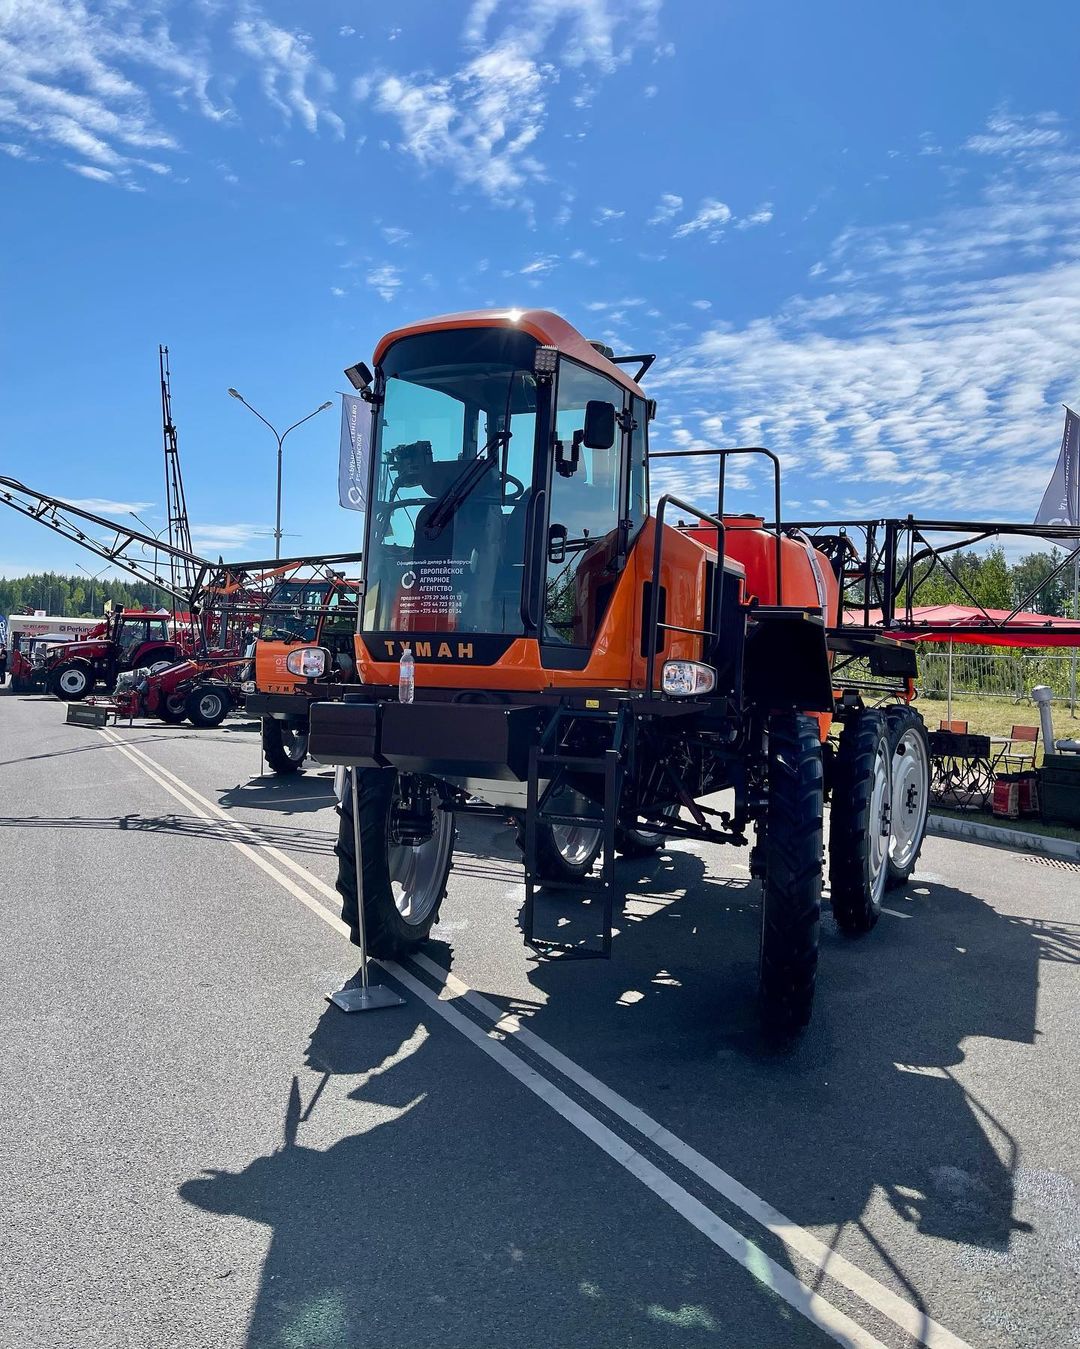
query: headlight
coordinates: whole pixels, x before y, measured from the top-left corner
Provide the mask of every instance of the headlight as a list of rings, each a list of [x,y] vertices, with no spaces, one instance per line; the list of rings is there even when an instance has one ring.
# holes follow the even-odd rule
[[[326,671],[329,665],[330,655],[326,649],[318,647],[307,647],[290,652],[286,660],[286,667],[289,673],[308,679],[320,678]]]
[[[708,693],[714,689],[716,684],[716,671],[711,667],[701,662],[676,660],[665,662],[662,669],[661,687],[663,692],[672,696],[684,697]]]
[[[244,695],[253,694],[256,692],[256,684],[254,680],[245,680],[240,685],[240,690]]]

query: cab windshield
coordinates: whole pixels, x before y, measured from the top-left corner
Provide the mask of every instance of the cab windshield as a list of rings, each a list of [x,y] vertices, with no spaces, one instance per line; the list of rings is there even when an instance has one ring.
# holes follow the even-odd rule
[[[517,331],[502,329],[459,329],[405,338],[392,346],[382,364],[385,394],[376,428],[363,621],[364,631],[521,633],[521,604],[526,516],[532,487],[536,423],[535,340]]]
[[[279,583],[272,592],[263,616],[259,634],[260,639],[293,642],[310,642],[315,639],[320,612],[326,607],[330,588],[329,583],[288,581]]]

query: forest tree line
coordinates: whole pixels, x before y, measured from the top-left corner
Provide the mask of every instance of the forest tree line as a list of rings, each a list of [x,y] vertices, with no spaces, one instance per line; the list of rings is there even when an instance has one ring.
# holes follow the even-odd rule
[[[106,600],[112,600],[114,605],[136,609],[168,606],[172,603],[167,595],[150,584],[106,577],[93,579],[88,575],[66,575],[53,572],[46,572],[8,579],[0,577],[0,616],[18,615],[43,609],[50,617],[96,617],[101,615]]]
[[[1058,616],[1072,616],[1073,610],[1074,577],[1072,564],[1067,565],[1053,580],[1047,580],[1068,556],[1060,550],[1034,552],[1009,565],[1003,548],[994,547],[984,553],[964,550],[944,555],[944,561],[932,559],[916,568],[917,584],[912,602],[916,606],[944,604],[971,605],[975,603],[989,609],[1011,610],[1019,604],[1025,611]],[[898,596],[898,604],[906,598]]]

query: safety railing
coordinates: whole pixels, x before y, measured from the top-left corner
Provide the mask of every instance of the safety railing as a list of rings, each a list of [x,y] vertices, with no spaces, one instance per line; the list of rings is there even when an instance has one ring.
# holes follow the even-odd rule
[[[725,527],[722,518],[701,511],[673,494],[665,494],[658,502],[656,511],[649,613],[646,629],[646,691],[650,697],[655,691],[655,661],[658,645],[662,651],[664,643],[658,641],[660,633],[675,632],[699,636],[705,639],[707,652],[718,641],[722,614],[723,590],[723,569],[725,549]],[[660,604],[665,512],[670,504],[686,512],[717,531],[717,550],[715,582],[712,588],[713,629],[693,629],[660,621]]]

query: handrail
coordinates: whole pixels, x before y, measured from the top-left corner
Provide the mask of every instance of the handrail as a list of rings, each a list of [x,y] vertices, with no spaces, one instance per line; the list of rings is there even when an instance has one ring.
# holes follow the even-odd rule
[[[547,494],[545,489],[541,489],[533,495],[528,507],[525,534],[525,563],[523,573],[520,603],[520,614],[526,631],[537,628],[539,624],[534,614],[535,588],[536,522],[544,508]],[[547,554],[545,545],[545,561]]]
[[[725,482],[727,457],[734,455],[760,455],[769,459],[773,466],[774,498],[774,522],[768,527],[775,535],[776,570],[778,599],[782,604],[782,560],[783,556],[781,516],[781,468],[778,456],[768,448],[757,446],[720,449],[695,449],[651,452],[647,457],[651,459],[719,456],[720,461],[717,496],[717,516],[723,518],[725,511]]]
[[[681,510],[696,516],[699,520],[717,529],[717,548],[716,577],[713,589],[713,603],[716,631],[702,633],[717,641],[719,637],[723,597],[723,568],[725,552],[725,527],[721,518],[707,514],[673,494],[666,494],[659,499],[656,510],[649,615],[647,627],[646,690],[648,697],[654,693],[655,665],[657,638],[660,627],[659,618],[660,583],[663,542],[664,517],[667,506],[672,504]]]

